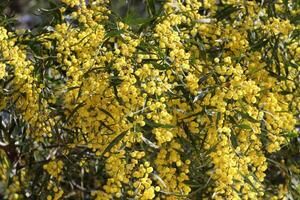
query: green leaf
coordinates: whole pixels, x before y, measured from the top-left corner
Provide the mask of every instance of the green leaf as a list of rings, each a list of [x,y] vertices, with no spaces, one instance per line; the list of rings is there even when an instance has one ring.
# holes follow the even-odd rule
[[[206,106],[208,107],[204,107],[204,111],[207,116],[212,123],[213,121],[213,116],[215,112],[213,108]]]
[[[151,63],[155,69],[164,70],[168,69],[168,66],[165,64],[161,64],[154,61],[150,61],[149,63]]]
[[[277,72],[280,77],[281,74],[280,63],[279,59],[278,54],[279,40],[280,36],[279,34],[275,40],[274,47],[272,53],[272,61],[276,62],[275,63]]]
[[[295,138],[299,136],[300,135],[296,132],[293,131],[285,133],[285,137],[286,136],[289,138]]]
[[[105,149],[103,152],[101,157],[103,157],[103,155],[107,152],[108,152],[120,141],[121,141],[128,131],[127,129],[126,131],[125,131],[121,133],[113,139]]]
[[[110,84],[113,86],[117,86],[121,84],[122,83],[122,79],[121,81],[120,77],[116,76],[111,76],[110,78],[109,76],[110,82]]]
[[[100,112],[101,111],[110,117],[114,120],[115,120],[113,116],[112,117],[111,113],[106,110],[102,108],[99,108]]]
[[[282,80],[287,80],[294,81],[284,76],[277,74],[270,70],[266,70],[270,75],[271,76],[275,77],[276,78],[281,81]]]
[[[300,23],[300,15],[299,14],[295,16],[291,19],[291,23],[298,24]]]
[[[268,44],[270,40],[268,38],[264,38],[263,36],[263,38],[254,43],[251,47],[251,50],[254,51],[260,50],[260,49],[264,47]]]
[[[237,136],[233,134],[231,134],[230,138],[232,146],[235,148],[237,148],[238,144]]]
[[[239,115],[243,118],[246,119],[251,122],[255,123],[259,123],[260,121],[255,119],[248,114],[248,113],[240,111],[236,111],[238,115]]]
[[[82,103],[78,104],[72,111],[66,120],[66,122],[67,124],[70,120],[80,108],[84,106],[85,104],[83,101]]]
[[[155,16],[156,15],[155,0],[147,0],[147,6],[148,12],[150,16]]]
[[[216,127],[218,127],[218,123],[221,118],[221,113],[219,112],[217,112],[216,125]]]
[[[101,126],[103,126],[112,132],[114,132],[111,128],[102,121],[100,121]]]
[[[126,20],[126,24],[131,26],[140,25],[147,23],[153,20],[152,18],[130,18]]]
[[[153,121],[146,119],[144,120],[147,125],[153,128],[167,128],[165,129],[173,128],[176,126],[168,124],[163,124],[157,123]]]
[[[197,45],[200,51],[200,55],[202,59],[206,60],[206,50],[205,45],[201,37],[199,37],[201,36],[197,37],[194,39],[189,40],[190,43]]]
[[[259,193],[258,189],[256,187],[250,180],[248,177],[242,174],[241,174],[243,177],[245,181],[246,182],[250,184],[253,189],[254,189],[256,193]]]
[[[124,105],[124,101],[123,100],[118,94],[118,90],[116,85],[112,85],[114,93],[115,96],[117,100],[120,105]]]
[[[222,9],[218,10],[216,16],[214,17],[216,17],[218,21],[220,21],[224,19],[229,17],[230,15],[239,10],[239,8],[232,5],[228,5],[226,6]]]
[[[241,129],[252,130],[251,126],[250,126],[246,124],[239,124],[234,127],[236,127]]]
[[[113,30],[115,31],[111,31],[106,34],[106,38],[115,37],[115,36],[119,36],[124,33],[126,32],[123,30]]]

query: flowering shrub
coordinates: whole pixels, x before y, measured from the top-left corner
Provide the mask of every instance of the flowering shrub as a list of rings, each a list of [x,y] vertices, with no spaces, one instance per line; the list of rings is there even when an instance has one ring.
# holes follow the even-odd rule
[[[108,0],[61,0],[50,9],[43,11],[54,18],[46,24],[32,30],[15,30],[5,18],[1,18],[0,37],[0,109],[1,113],[0,158],[0,193],[4,199],[141,199],[294,199],[300,197],[300,149],[298,136],[300,103],[300,49],[299,0],[258,1],[208,0],[203,1],[187,0],[147,1],[148,18],[121,18],[115,13],[111,12]]]

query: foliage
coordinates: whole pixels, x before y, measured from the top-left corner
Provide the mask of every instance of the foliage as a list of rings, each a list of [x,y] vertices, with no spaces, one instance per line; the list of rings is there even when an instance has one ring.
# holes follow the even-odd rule
[[[118,14],[113,3],[106,0],[63,0],[49,2],[49,8],[40,10],[44,21],[30,30],[14,29],[14,21],[2,14],[0,24],[0,197],[4,199],[143,199],[297,199],[300,195],[300,142],[299,138],[300,92],[300,49],[299,0],[256,1],[212,0],[170,0],[164,1],[150,0],[144,1],[146,14],[136,16],[129,8],[124,16]]]

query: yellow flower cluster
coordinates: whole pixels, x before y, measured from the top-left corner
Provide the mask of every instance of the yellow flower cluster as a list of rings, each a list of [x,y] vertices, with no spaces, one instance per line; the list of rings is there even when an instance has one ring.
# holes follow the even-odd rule
[[[43,169],[44,169],[52,176],[60,181],[61,179],[60,173],[61,173],[63,167],[63,163],[60,159],[59,161],[52,161],[47,164],[43,165]]]
[[[289,134],[297,131],[295,127],[300,109],[299,70],[300,58],[299,25],[292,21],[268,12],[263,2],[249,1],[232,1],[166,0],[162,6],[161,13],[154,17],[152,26],[136,31],[129,24],[116,20],[108,8],[108,0],[60,0],[63,6],[57,11],[61,18],[50,31],[44,31],[35,37],[9,32],[4,27],[0,27],[0,111],[5,109],[17,112],[26,125],[26,140],[31,142],[30,159],[22,154],[12,172],[24,167],[23,174],[29,175],[24,186],[25,195],[19,196],[23,183],[19,183],[19,189],[11,192],[10,199],[34,198],[35,187],[37,176],[48,184],[40,186],[37,194],[48,200],[63,199],[74,195],[78,198],[91,198],[99,200],[120,199],[164,199],[171,200],[192,198],[199,199],[271,199],[284,198],[287,193],[285,185],[278,186],[276,193],[267,193],[266,178],[270,155],[277,152],[290,141]],[[274,12],[285,12],[285,6],[292,5],[291,1],[286,5],[281,1],[274,3]],[[40,175],[30,178],[31,168],[39,170]],[[293,8],[289,15],[296,16],[299,8]],[[9,170],[1,163],[0,172]],[[1,174],[1,183],[9,178]],[[32,40],[36,42],[35,46],[26,45]]]

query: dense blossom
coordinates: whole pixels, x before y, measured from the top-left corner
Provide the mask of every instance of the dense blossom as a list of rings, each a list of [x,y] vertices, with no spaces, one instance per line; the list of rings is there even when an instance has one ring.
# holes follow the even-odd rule
[[[54,13],[60,17],[52,23],[50,28],[41,30],[37,33],[24,30],[10,31],[4,27],[0,27],[0,111],[10,118],[15,117],[19,120],[3,120],[0,155],[0,187],[4,188],[3,199],[66,199],[72,197],[86,199],[213,199],[283,199],[293,195],[300,195],[300,189],[289,189],[290,173],[300,174],[300,163],[280,161],[286,167],[285,182],[275,185],[268,180],[269,166],[275,162],[272,157],[297,136],[300,106],[300,80],[299,6],[296,1],[228,1],[166,0],[158,11],[156,7],[152,8],[150,21],[138,27],[116,17],[109,8],[109,0],[82,1],[78,0],[62,0]],[[292,183],[300,185],[295,176]],[[19,131],[15,126],[23,126]]]

